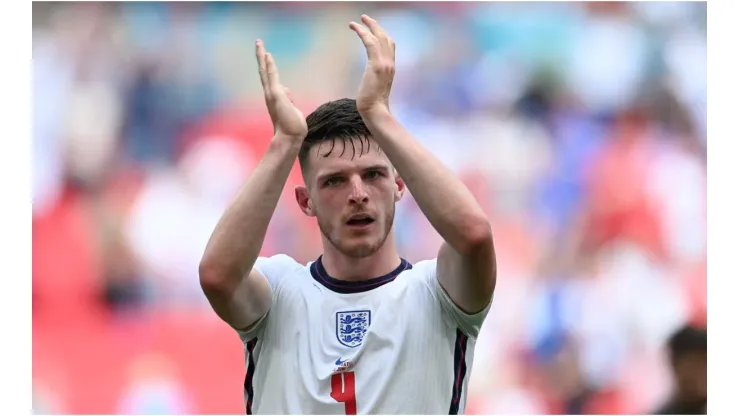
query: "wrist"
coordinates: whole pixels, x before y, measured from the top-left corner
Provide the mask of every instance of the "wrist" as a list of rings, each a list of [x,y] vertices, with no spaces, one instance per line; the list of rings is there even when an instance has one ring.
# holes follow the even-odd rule
[[[362,118],[366,125],[375,125],[393,120],[393,117],[388,107],[383,105],[378,105],[362,110],[358,110]]]
[[[300,146],[305,138],[305,135],[290,135],[283,133],[279,131],[276,131],[272,139],[273,142],[282,143],[293,146]]]

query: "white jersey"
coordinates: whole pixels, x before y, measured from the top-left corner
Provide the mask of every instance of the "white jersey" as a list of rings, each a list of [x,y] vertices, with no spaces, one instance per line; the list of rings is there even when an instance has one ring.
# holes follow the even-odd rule
[[[238,331],[245,346],[246,372],[244,389],[246,414],[462,414],[465,408],[467,384],[473,360],[475,341],[490,306],[478,314],[469,315],[460,310],[441,287],[436,277],[436,260],[421,261],[413,266],[405,260],[391,274],[360,282],[341,281],[328,276],[320,259],[303,266],[287,255],[259,258],[255,266],[269,281],[273,295],[272,305],[268,313],[247,331]]]

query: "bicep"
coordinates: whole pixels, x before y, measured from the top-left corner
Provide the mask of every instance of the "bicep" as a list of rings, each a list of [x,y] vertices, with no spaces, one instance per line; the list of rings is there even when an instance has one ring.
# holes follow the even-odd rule
[[[464,255],[458,252],[447,243],[443,243],[440,248],[437,260],[436,276],[442,288],[457,307],[463,312],[469,314],[476,314],[485,309],[491,303],[496,281],[496,268],[495,255],[492,240],[490,243],[482,244]]]
[[[229,291],[213,290],[205,290],[207,298],[214,310],[220,318],[236,329],[244,331],[250,329],[269,311],[272,301],[272,289],[266,277],[256,269],[252,269],[239,283],[234,289]]]

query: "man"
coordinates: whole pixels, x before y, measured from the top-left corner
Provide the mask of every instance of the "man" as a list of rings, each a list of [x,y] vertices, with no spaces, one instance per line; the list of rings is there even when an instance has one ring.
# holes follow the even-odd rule
[[[217,314],[238,331],[245,345],[247,372],[244,387],[247,413],[287,414],[463,413],[476,336],[490,307],[495,284],[496,268],[491,228],[485,214],[461,182],[403,129],[390,113],[388,102],[394,72],[395,44],[374,19],[362,15],[363,24],[349,23],[367,49],[368,62],[356,100],[339,100],[322,105],[305,119],[292,102],[290,92],[280,83],[274,59],[257,40],[256,51],[266,103],[276,131],[269,148],[214,230],[200,265],[200,280],[205,293]],[[306,215],[316,218],[322,233],[323,256],[305,266],[286,255],[257,257],[271,217],[296,156],[300,163],[306,186],[295,187],[297,204]],[[436,259],[410,264],[396,252],[392,228],[395,206],[408,188],[426,216],[444,240]]]
[[[686,325],[674,333],[668,343],[669,357],[673,374],[674,390],[669,400],[658,410],[654,414],[671,415],[675,414],[688,415],[699,415],[707,413],[707,335],[706,330]]]

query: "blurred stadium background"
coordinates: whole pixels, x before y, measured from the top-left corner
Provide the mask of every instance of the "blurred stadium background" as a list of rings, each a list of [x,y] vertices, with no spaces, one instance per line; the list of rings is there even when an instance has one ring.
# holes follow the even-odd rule
[[[46,413],[242,413],[243,353],[238,337],[212,313],[199,288],[196,268],[208,237],[226,204],[262,154],[273,132],[262,101],[252,44],[260,36],[275,55],[283,82],[291,88],[306,114],[323,101],[354,95],[364,66],[364,49],[346,24],[364,12],[374,15],[396,39],[398,67],[391,107],[408,128],[469,185],[493,221],[500,271],[495,303],[478,342],[466,413],[646,413],[664,401],[672,386],[664,345],[671,332],[685,323],[706,325],[706,3],[413,3],[99,3],[33,3],[33,371],[35,411]],[[301,178],[296,168],[272,222],[263,254],[286,252],[306,263],[321,254],[318,228],[297,209],[290,190]],[[440,241],[410,197],[398,205],[396,227],[400,251],[411,262],[434,256]]]

